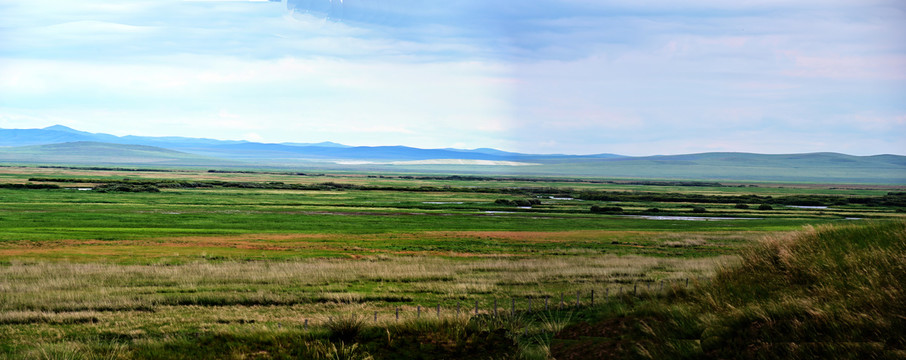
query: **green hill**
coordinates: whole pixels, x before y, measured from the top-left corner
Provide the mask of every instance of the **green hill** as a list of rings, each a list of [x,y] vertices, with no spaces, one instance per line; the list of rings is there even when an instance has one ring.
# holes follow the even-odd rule
[[[551,159],[525,157],[522,161],[543,164],[535,166],[508,167],[504,166],[475,166],[423,165],[393,166],[397,170],[432,172],[460,172],[508,174],[519,175],[662,179],[688,179],[722,181],[765,181],[839,183],[873,183],[906,184],[906,157],[895,155],[856,156],[834,153],[788,154],[780,155],[741,153],[704,153],[685,155],[609,158],[566,157]]]
[[[239,162],[197,155],[152,146],[113,144],[109,143],[80,141],[55,144],[4,148],[0,148],[0,163],[52,164],[122,165],[186,166],[209,166],[213,165],[230,166],[243,165]]]

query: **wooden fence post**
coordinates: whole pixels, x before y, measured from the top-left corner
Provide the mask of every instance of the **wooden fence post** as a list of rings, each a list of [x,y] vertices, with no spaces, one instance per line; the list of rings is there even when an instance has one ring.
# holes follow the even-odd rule
[[[417,307],[417,319],[420,319],[421,307],[419,304]]]
[[[594,297],[595,299],[594,293],[594,289],[591,290],[590,299],[590,306],[594,307]]]
[[[306,330],[307,332],[308,328],[308,319],[305,319],[304,322],[304,330]]]
[[[531,313],[533,309],[532,299],[530,296],[528,299],[528,309],[529,313]]]
[[[493,312],[495,317],[497,317],[499,316],[498,311],[498,300],[496,297],[494,300],[494,307]]]
[[[436,309],[436,313],[438,318],[440,317],[440,304],[438,304]]]
[[[374,313],[374,321],[376,324],[377,320],[378,313],[376,310]]]
[[[399,321],[399,314],[400,308],[398,307],[396,307],[395,312],[396,321]]]
[[[475,310],[474,308],[475,315],[478,315],[479,311],[479,302],[477,299],[475,302]]]
[[[577,290],[576,299],[576,307],[578,308],[580,305],[580,292],[581,291]]]
[[[549,311],[549,295],[545,295],[545,311]]]

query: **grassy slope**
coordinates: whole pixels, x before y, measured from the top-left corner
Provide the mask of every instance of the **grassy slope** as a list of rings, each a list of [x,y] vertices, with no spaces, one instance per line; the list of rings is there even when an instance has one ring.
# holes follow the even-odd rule
[[[568,174],[575,176],[663,179],[699,179],[808,182],[869,183],[906,183],[906,164],[903,156],[886,155],[861,157],[830,153],[776,155],[737,153],[708,153],[702,154],[610,159],[566,159],[555,161],[539,161],[545,164],[540,166],[505,167],[495,166],[476,167],[434,166],[398,166],[393,168],[440,172],[454,172],[466,170],[481,173],[548,175]]]
[[[65,143],[5,148],[0,148],[0,162],[43,164],[77,164],[104,165],[108,164],[170,166],[217,166],[242,165],[238,162],[192,154],[157,147],[137,145],[128,145],[82,141]]]
[[[578,323],[561,332],[553,347],[556,359],[574,359],[608,355],[618,358],[804,358],[906,358],[906,306],[904,289],[906,275],[906,222],[872,224],[865,226],[825,226],[807,229],[792,236],[769,239],[742,254],[742,263],[719,272],[712,283],[672,299],[637,302],[629,311],[605,311],[587,314],[592,320]]]

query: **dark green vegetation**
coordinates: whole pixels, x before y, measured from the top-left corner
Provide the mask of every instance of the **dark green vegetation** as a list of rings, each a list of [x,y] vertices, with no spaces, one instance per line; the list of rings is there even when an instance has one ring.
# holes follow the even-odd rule
[[[694,288],[723,267],[733,272],[746,248],[766,236],[782,236],[808,225],[826,224],[854,230],[868,218],[888,229],[902,219],[903,188],[892,186],[671,182],[382,174],[305,174],[297,172],[211,171],[93,168],[6,168],[0,168],[0,336],[0,358],[368,358],[548,358],[551,349],[569,354],[571,341],[587,336],[624,355],[663,354],[678,357],[728,357],[720,347],[734,344],[734,320],[714,326],[716,317],[776,292],[780,285],[732,302],[733,290],[706,290],[725,282],[722,274],[710,285]],[[634,330],[641,319],[655,331],[680,334],[634,347],[647,333],[630,333],[624,342],[599,334],[577,335],[576,325],[596,329],[598,321],[616,321]],[[712,346],[698,340],[705,329],[722,329]],[[782,311],[786,303],[773,304],[765,297],[766,309]],[[721,300],[708,309],[707,296]],[[566,306],[560,312],[559,295],[564,293]],[[592,291],[597,293],[596,305],[589,308]],[[538,311],[547,299],[550,311]],[[718,291],[721,298],[698,291]],[[577,291],[583,306],[575,307]]]

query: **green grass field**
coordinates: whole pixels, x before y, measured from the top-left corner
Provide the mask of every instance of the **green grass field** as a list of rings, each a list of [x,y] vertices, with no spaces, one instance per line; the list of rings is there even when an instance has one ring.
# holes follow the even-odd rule
[[[625,314],[633,303],[613,300],[633,294],[657,300],[690,292],[722,269],[738,266],[745,250],[765,237],[780,237],[812,225],[849,226],[865,223],[895,223],[905,218],[902,187],[877,185],[749,184],[646,184],[636,181],[590,181],[554,179],[455,178],[365,174],[315,174],[185,171],[136,171],[11,167],[0,169],[0,238],[0,352],[0,358],[311,358],[444,358],[454,357],[547,358],[558,331],[587,317],[593,290],[606,311]],[[739,204],[738,198],[751,195],[771,206],[761,210],[758,203]],[[590,207],[620,207],[620,212],[593,213]],[[817,207],[788,206],[805,201],[829,202]],[[616,201],[586,200],[602,194],[620,198]],[[506,201],[532,201],[531,206],[517,206]],[[563,295],[566,308],[558,310]]]

